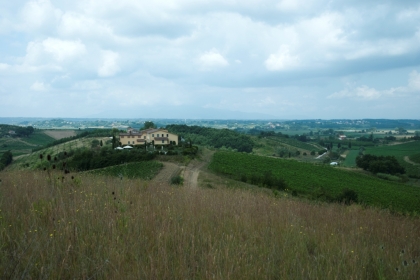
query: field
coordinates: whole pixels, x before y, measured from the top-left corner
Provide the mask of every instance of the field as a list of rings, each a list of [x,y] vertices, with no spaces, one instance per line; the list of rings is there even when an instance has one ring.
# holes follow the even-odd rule
[[[86,174],[67,174],[64,179],[54,180],[61,175],[53,174],[50,178],[45,172],[23,171],[1,172],[0,205],[0,274],[2,279],[71,279],[285,279],[420,279],[420,241],[420,219],[412,217],[397,216],[377,209],[364,209],[357,205],[321,204],[309,203],[292,198],[276,197],[255,190],[249,191],[216,187],[218,189],[172,187],[166,184],[156,184],[138,179],[130,180]]]
[[[84,147],[90,147],[93,140],[96,139],[100,141],[102,140],[104,144],[110,138],[106,137],[94,137],[90,138],[82,138],[63,143],[47,148],[43,149],[39,151],[28,154],[23,155],[16,159],[14,159],[14,164],[9,168],[14,169],[34,169],[38,167],[39,161],[39,154],[49,155],[53,156],[60,152],[69,151]]]
[[[406,173],[414,177],[420,178],[420,166],[408,162],[405,158],[408,157],[408,158],[412,155],[418,154],[420,150],[420,141],[415,141],[409,142],[403,144],[384,146],[372,148],[366,148],[365,154],[382,155],[387,156],[395,156],[400,164],[406,169]]]
[[[159,162],[155,161],[141,161],[143,162],[126,163],[128,164],[118,165],[96,170],[88,171],[88,173],[93,174],[108,176],[112,176],[122,178],[126,178],[130,179],[139,178],[146,180],[153,178],[159,172],[163,165]]]
[[[28,137],[18,138],[12,138],[8,137],[0,138],[0,157],[3,152],[10,150],[14,156],[17,156],[25,154],[31,153],[32,149],[50,143],[55,140],[49,136],[45,134],[41,131],[37,130],[32,134]]]
[[[402,184],[387,181],[363,174],[340,169],[323,165],[317,165],[290,160],[271,158],[239,153],[225,152],[216,152],[210,165],[209,168],[219,173],[228,175],[241,180],[241,175],[252,176],[252,174],[258,174],[262,175],[270,171],[275,177],[284,179],[289,189],[303,195],[309,195],[319,197],[326,195],[333,197],[337,197],[345,189],[353,190],[357,193],[359,201],[365,204],[386,208],[390,208],[396,211],[420,213],[420,188]]]
[[[349,150],[343,163],[343,166],[350,167],[355,167],[356,165],[356,158],[359,154],[359,150]]]
[[[75,136],[77,135],[76,131],[74,130],[44,130],[44,133],[49,136],[57,140],[64,138]]]
[[[316,151],[317,151],[323,148],[317,144],[313,143],[308,143],[300,141],[297,140],[292,138],[274,137],[268,137],[268,139],[269,139],[276,142],[281,144],[285,144],[298,149],[309,151],[309,152],[313,150]]]

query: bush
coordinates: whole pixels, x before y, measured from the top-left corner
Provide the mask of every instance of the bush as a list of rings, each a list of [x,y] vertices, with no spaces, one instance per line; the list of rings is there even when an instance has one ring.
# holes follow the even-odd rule
[[[376,173],[397,174],[405,174],[405,169],[398,163],[397,159],[393,156],[377,156],[369,154],[364,155],[356,157],[356,165],[361,168],[376,174]]]
[[[12,155],[11,151],[8,151],[4,153],[3,154],[0,159],[0,163],[1,163],[5,166],[10,165],[8,164],[12,163],[13,159],[13,155]]]
[[[341,194],[338,195],[336,200],[339,202],[344,203],[348,205],[352,203],[357,203],[358,201],[358,197],[357,193],[353,190],[346,188],[344,189],[343,189]]]
[[[173,185],[182,185],[183,183],[183,178],[179,175],[177,176],[175,176],[171,178],[171,182],[169,182]]]

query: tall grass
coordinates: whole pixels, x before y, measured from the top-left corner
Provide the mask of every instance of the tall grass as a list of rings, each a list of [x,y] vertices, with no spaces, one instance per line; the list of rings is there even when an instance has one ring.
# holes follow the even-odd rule
[[[89,175],[67,174],[64,180],[61,175],[26,171],[16,172],[10,171],[1,173],[0,200],[0,278],[41,278],[64,279],[72,278],[129,279],[258,279],[418,279],[420,275],[419,265],[420,257],[420,219],[411,217],[395,216],[383,211],[352,206],[315,204],[288,198],[275,198],[257,191],[222,189],[182,188],[136,180],[129,180]]]

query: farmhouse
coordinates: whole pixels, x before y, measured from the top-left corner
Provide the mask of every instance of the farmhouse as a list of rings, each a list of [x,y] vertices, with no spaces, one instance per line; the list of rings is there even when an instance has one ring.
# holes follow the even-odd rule
[[[146,143],[152,143],[155,145],[167,145],[171,144],[178,145],[178,135],[170,133],[166,130],[162,129],[149,129],[138,131],[132,129],[128,129],[126,133],[120,133],[120,141],[122,146],[129,145],[133,146],[136,145],[143,145]]]

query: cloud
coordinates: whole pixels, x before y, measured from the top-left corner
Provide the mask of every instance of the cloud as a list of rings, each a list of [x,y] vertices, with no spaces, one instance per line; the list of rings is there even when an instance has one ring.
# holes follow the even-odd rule
[[[43,47],[46,52],[51,54],[54,58],[56,60],[60,62],[62,61],[80,56],[86,53],[86,48],[84,44],[79,41],[71,41],[63,40],[52,38],[48,38],[42,42]]]
[[[298,56],[290,54],[289,47],[285,45],[281,46],[278,52],[274,54],[270,54],[270,56],[266,59],[264,63],[267,69],[271,71],[276,71],[287,70],[295,68],[299,66],[299,62],[300,60]]]
[[[400,97],[418,93],[420,90],[420,74],[416,71],[412,71],[409,75],[408,83],[407,86],[396,87],[382,90],[378,90],[374,88],[369,87],[365,85],[353,88],[348,88],[332,94],[327,97],[329,99],[341,99],[345,98],[357,100],[362,101],[368,101],[375,100],[379,99],[383,97],[389,97],[391,96]]]
[[[35,30],[43,27],[50,28],[55,25],[55,23],[60,19],[62,12],[54,7],[49,0],[39,0],[35,1],[30,1],[26,3],[22,9],[21,14],[22,21],[23,23],[22,28],[26,30]]]
[[[349,1],[344,3],[326,0],[269,0],[265,1],[243,0],[239,6],[236,0],[171,1],[95,0],[86,1],[19,0],[2,2],[0,10],[0,92],[12,92],[22,100],[28,95],[37,96],[40,105],[43,101],[40,96],[55,95],[58,108],[64,108],[70,112],[83,111],[78,104],[95,104],[97,110],[119,106],[115,96],[127,97],[140,107],[170,100],[172,104],[202,105],[207,104],[221,104],[220,100],[228,100],[223,109],[266,112],[286,118],[298,109],[309,110],[312,117],[328,116],[330,107],[343,109],[343,100],[359,102],[358,109],[363,104],[381,103],[382,108],[402,101],[397,97],[419,98],[420,78],[420,4],[415,1]],[[413,109],[397,111],[406,116],[419,114]],[[21,113],[39,112],[43,110],[29,107]],[[152,94],[159,99],[143,102],[144,97]],[[351,81],[347,87],[342,85],[341,80]],[[0,112],[8,109],[0,104]],[[379,112],[369,108],[368,114]],[[7,110],[12,113],[19,112],[12,109]]]
[[[372,100],[380,98],[383,94],[377,90],[373,88],[370,88],[366,86],[361,86],[353,89],[347,89],[331,94],[333,95],[331,95],[327,97],[331,99],[340,98],[350,98],[360,100]]]
[[[214,68],[225,67],[229,65],[228,61],[217,51],[217,50],[213,49],[207,52],[206,52],[199,57],[199,63],[203,69],[209,69]]]
[[[9,67],[9,65],[4,63],[0,63],[0,70],[7,70]]]
[[[410,74],[409,78],[408,89],[414,91],[420,91],[420,73],[419,73],[416,71],[412,71]]]
[[[78,38],[83,37],[93,39],[91,38],[106,37],[112,37],[113,33],[112,29],[108,26],[107,22],[93,18],[83,14],[72,12],[66,12],[62,17],[59,26],[57,27],[59,34],[68,37],[74,37]]]
[[[117,52],[109,51],[110,50],[106,50],[101,52],[102,60],[101,66],[98,69],[98,75],[101,77],[109,77],[113,76],[120,71],[120,69],[118,65],[119,55]]]
[[[36,81],[35,83],[31,85],[30,89],[34,91],[45,91],[47,89],[46,85],[42,82],[40,82]]]

